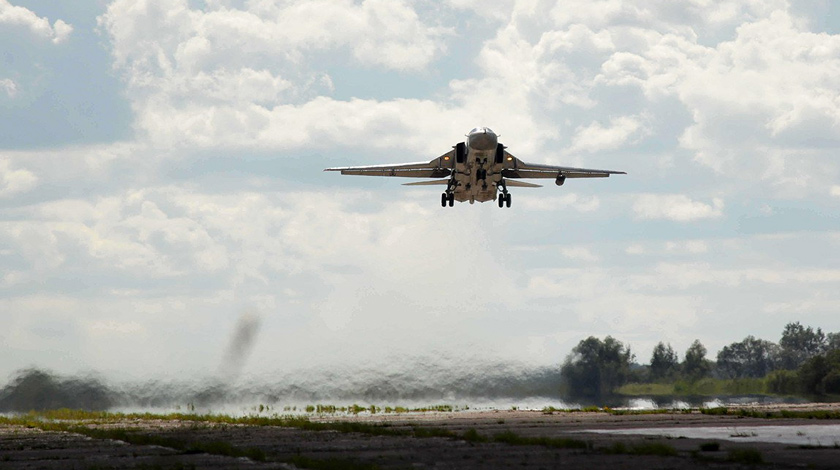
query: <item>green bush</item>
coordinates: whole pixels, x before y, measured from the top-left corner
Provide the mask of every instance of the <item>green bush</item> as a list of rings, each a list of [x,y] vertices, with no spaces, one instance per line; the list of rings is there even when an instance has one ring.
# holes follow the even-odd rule
[[[786,370],[777,370],[771,372],[766,378],[766,387],[768,392],[778,394],[795,394],[800,390],[800,386],[798,374],[794,371]]]
[[[822,380],[820,385],[823,393],[828,394],[840,394],[840,370],[836,369],[829,372]]]
[[[476,429],[471,428],[464,432],[462,436],[463,439],[468,442],[486,442],[490,439],[478,433]]]

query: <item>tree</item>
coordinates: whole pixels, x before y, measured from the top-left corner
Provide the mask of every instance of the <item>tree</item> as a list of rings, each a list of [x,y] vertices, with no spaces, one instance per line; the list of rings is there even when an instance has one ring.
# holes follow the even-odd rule
[[[809,359],[798,369],[797,374],[799,378],[801,390],[809,394],[815,394],[819,395],[840,393],[840,350],[835,349],[823,355],[818,355]]]
[[[778,361],[779,347],[775,344],[769,341],[758,339],[750,335],[746,337],[743,341],[726,346],[717,354],[717,369],[725,378],[763,377],[773,369]]]
[[[626,383],[630,374],[630,365],[634,357],[629,348],[609,335],[602,341],[595,337],[590,337],[580,342],[566,358],[561,370],[561,376],[566,380],[568,394],[577,397],[602,398],[606,396],[616,388]]]
[[[810,326],[806,328],[798,322],[786,324],[779,343],[781,349],[780,354],[781,363],[779,364],[782,368],[790,370],[796,369],[809,359],[825,352],[828,345],[827,339],[824,333],[818,327],[815,332]]]
[[[801,387],[804,392],[810,394],[821,394],[820,387],[823,378],[828,374],[830,367],[825,356],[816,356],[803,364],[798,371]]]
[[[826,350],[829,351],[840,349],[840,333],[828,333],[826,340]]]
[[[0,411],[14,411],[23,412],[31,410],[43,410],[63,408],[94,410],[104,410],[114,406],[116,399],[116,394],[96,378],[74,378],[66,379],[58,377],[49,372],[36,369],[25,369],[17,372],[15,377],[4,388],[0,389]]]
[[[666,345],[660,342],[654,347],[650,363],[650,367],[651,375],[654,380],[659,380],[673,376],[677,371],[679,365],[678,356],[670,344]]]
[[[686,351],[682,367],[684,375],[691,380],[697,380],[708,375],[711,369],[710,361],[706,360],[707,349],[702,345],[698,339],[695,340]]]

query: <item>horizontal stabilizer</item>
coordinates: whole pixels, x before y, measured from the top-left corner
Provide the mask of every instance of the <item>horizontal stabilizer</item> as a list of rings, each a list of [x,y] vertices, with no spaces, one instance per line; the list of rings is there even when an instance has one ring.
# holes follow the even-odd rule
[[[507,179],[505,182],[506,186],[515,187],[524,187],[535,188],[542,187],[542,185],[527,182],[515,180]]]
[[[416,186],[425,185],[448,185],[450,180],[448,179],[443,179],[441,180],[424,181],[418,182],[406,183],[402,184],[408,186],[413,186],[418,185]]]

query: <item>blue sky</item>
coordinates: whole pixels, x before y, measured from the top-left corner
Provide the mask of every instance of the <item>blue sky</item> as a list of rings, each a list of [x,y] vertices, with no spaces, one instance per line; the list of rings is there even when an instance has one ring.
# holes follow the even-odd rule
[[[245,371],[250,374],[351,364],[393,365],[407,358],[478,358],[555,365],[584,337],[612,335],[630,344],[642,363],[659,340],[683,351],[698,337],[712,352],[749,334],[775,341],[790,320],[839,332],[840,278],[840,167],[836,157],[840,139],[840,10],[830,2],[688,1],[678,7],[667,1],[384,1],[129,1],[65,2],[0,0],[0,375],[31,364],[68,372],[87,370],[144,376],[215,373],[236,320],[246,311],[259,316],[261,328]],[[329,166],[429,160],[448,150],[476,125],[491,126],[511,152],[526,161],[625,170],[629,175],[516,191],[510,211],[488,204],[441,209],[434,188],[407,188],[387,178],[344,177],[320,171]]]

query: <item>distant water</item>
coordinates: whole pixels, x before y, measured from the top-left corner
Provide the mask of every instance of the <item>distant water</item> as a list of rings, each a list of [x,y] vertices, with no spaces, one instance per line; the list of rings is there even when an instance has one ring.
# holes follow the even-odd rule
[[[757,395],[744,395],[740,396],[698,397],[642,397],[624,398],[614,402],[611,407],[635,410],[674,409],[732,407],[761,404],[800,404],[809,402],[806,398]]]
[[[605,434],[626,435],[659,436],[672,438],[713,439],[737,442],[764,442],[794,445],[808,445],[828,447],[840,446],[840,425],[834,424],[814,425],[785,425],[714,427],[640,428],[636,429],[587,430],[582,432]]]

